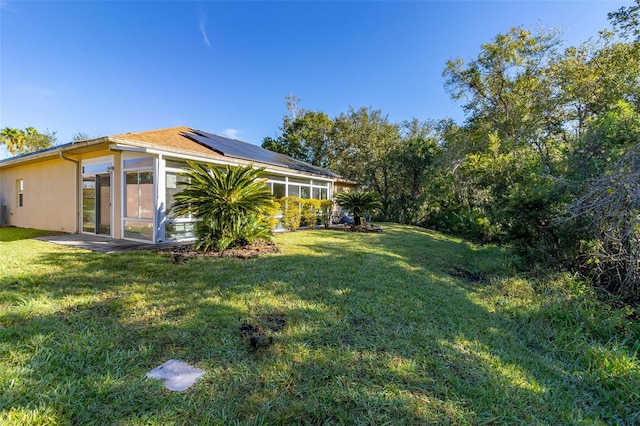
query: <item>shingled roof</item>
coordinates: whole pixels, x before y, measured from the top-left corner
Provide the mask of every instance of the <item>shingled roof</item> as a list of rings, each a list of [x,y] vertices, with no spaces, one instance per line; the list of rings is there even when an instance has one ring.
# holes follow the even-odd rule
[[[186,127],[182,126],[136,133],[124,133],[109,138],[113,140],[142,142],[148,144],[198,153],[209,154],[216,154],[226,158],[242,160],[276,166],[303,172],[317,174],[334,178],[339,178],[340,176],[329,170],[263,148],[246,142]]]
[[[80,141],[76,141],[53,147],[40,151],[0,160],[0,167],[29,162],[65,153],[71,154],[92,149],[99,145],[106,145],[115,144],[160,150],[188,155],[208,157],[217,157],[222,161],[226,160],[233,163],[235,159],[241,163],[252,162],[257,163],[262,166],[273,166],[298,172],[314,174],[349,182],[330,170],[301,161],[279,153],[274,152],[246,142],[182,126],[139,132],[125,133]]]

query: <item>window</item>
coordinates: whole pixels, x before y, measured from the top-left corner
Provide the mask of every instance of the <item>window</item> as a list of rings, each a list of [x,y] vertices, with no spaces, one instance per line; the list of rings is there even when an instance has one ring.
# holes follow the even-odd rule
[[[184,161],[167,159],[165,167],[169,169],[173,169],[184,170],[188,169],[188,164]]]
[[[279,199],[285,197],[286,195],[286,184],[284,183],[273,183],[272,195],[273,194],[275,199]]]
[[[290,177],[284,177],[269,175],[268,180],[272,194],[276,200],[286,196],[296,196],[305,199],[316,199],[323,200],[328,198],[331,186],[331,182]]]
[[[288,188],[288,195],[291,196],[300,196],[300,187],[297,185],[289,185]]]
[[[180,172],[174,171],[166,171],[166,185],[165,189],[166,199],[166,208],[165,213],[167,216],[165,223],[165,237],[167,241],[172,241],[195,238],[195,231],[196,219],[190,214],[177,216],[172,210],[175,203],[175,195],[182,191],[189,182],[189,178],[180,174]]]
[[[175,195],[182,191],[186,186],[190,179],[175,172],[166,172],[166,213],[174,217],[179,217],[171,213],[175,202]]]
[[[110,168],[112,165],[112,161],[106,162],[101,162],[95,163],[91,162],[83,161],[82,171],[84,175],[91,175],[108,173]]]
[[[148,168],[153,167],[153,157],[142,157],[138,158],[124,159],[124,169],[143,168]]]
[[[288,179],[289,183],[298,183],[308,185],[312,184],[310,183],[312,182],[308,179],[292,178],[291,178],[291,177]]]
[[[23,207],[24,184],[24,183],[23,179],[19,179],[16,183],[17,191],[17,203],[18,207]]]
[[[125,213],[126,217],[123,222],[124,232],[124,237],[129,238],[143,240],[153,240],[154,196],[153,172],[149,171],[130,171],[125,173]]]
[[[133,220],[124,220],[124,237],[126,238],[142,240],[153,240],[153,222],[145,222]]]
[[[131,218],[138,218],[153,219],[153,172],[126,172],[126,217]]]
[[[312,188],[305,186],[301,186],[300,189],[300,197],[304,199],[308,199],[311,198],[311,193],[310,195],[311,189]]]

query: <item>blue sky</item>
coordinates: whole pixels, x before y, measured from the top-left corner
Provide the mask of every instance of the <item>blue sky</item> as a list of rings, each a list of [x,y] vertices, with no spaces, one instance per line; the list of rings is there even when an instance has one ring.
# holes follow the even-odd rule
[[[79,131],[94,137],[183,125],[260,144],[264,137],[276,135],[285,113],[284,97],[290,92],[302,99],[301,107],[323,111],[333,117],[352,108],[369,107],[382,110],[394,122],[451,117],[462,122],[462,106],[450,99],[444,88],[442,72],[448,58],[472,59],[479,53],[480,45],[513,26],[561,28],[567,44],[579,44],[607,26],[606,13],[634,3],[630,1],[475,1],[350,2],[292,1],[271,2],[167,1],[0,1],[0,7],[0,128],[32,126],[41,131],[56,131],[60,143],[66,143]]]

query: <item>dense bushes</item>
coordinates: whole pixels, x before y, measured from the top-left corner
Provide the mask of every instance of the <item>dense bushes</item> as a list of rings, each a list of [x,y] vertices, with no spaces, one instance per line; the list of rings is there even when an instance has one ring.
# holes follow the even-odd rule
[[[468,62],[458,57],[447,62],[443,75],[446,87],[454,100],[464,100],[465,123],[455,124],[452,120],[393,123],[380,110],[351,108],[333,119],[322,114],[291,108],[303,112],[284,119],[282,137],[266,140],[270,148],[332,169],[343,176],[361,183],[365,191],[375,191],[380,197],[380,219],[421,225],[466,237],[482,243],[492,242],[511,245],[532,264],[541,263],[548,269],[571,270],[631,300],[640,300],[640,39],[640,3],[609,15],[614,30],[600,32],[598,37],[577,46],[564,47],[558,31],[530,31],[517,26],[481,45],[478,56]]]
[[[313,229],[317,226],[318,222],[326,228],[330,225],[330,221],[333,208],[333,200],[327,200],[305,199],[296,196],[290,196],[280,199],[280,203],[282,214],[282,222],[284,227],[289,230],[294,231],[304,224],[309,228]]]

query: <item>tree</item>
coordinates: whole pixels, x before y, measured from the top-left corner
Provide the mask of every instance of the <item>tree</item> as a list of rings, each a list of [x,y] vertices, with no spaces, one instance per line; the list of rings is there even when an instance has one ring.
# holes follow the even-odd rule
[[[287,155],[300,160],[306,161],[304,153],[306,149],[300,145],[298,138],[290,138],[284,135],[290,133],[293,122],[303,115],[308,111],[300,106],[301,99],[292,93],[285,97],[285,104],[289,114],[283,116],[283,123],[280,128],[281,134],[275,138],[269,137],[265,137],[261,146],[266,149]]]
[[[568,133],[564,140],[570,144],[579,139],[585,131],[590,120],[605,112],[612,105],[622,99],[640,105],[640,47],[640,43],[631,44],[619,43],[611,32],[602,32],[597,40],[590,40],[575,47],[568,47],[561,55],[557,55],[552,61],[547,72],[556,88],[556,98],[563,114],[558,116],[558,134],[563,130]]]
[[[502,141],[501,150],[517,149],[519,146],[526,145],[534,149],[548,165],[556,152],[559,139],[557,132],[563,133],[563,128],[557,124],[563,111],[558,103],[555,89],[547,71],[549,62],[554,56],[560,40],[556,32],[540,32],[536,33],[520,28],[513,28],[504,34],[498,34],[491,43],[484,43],[476,60],[466,63],[459,58],[448,61],[443,74],[446,78],[446,86],[455,100],[466,99],[467,103],[463,106],[467,115],[467,124],[483,135],[484,144],[488,144],[488,134],[495,134]]]
[[[627,7],[621,7],[618,11],[609,13],[608,18],[616,29],[617,29],[621,32],[623,36],[635,37],[635,42],[640,42],[640,0],[636,0],[636,5]]]
[[[354,221],[356,225],[361,225],[361,217],[368,213],[372,212],[383,207],[378,194],[372,191],[355,191],[353,192],[341,192],[336,195],[336,202],[343,208],[352,212],[354,216]]]
[[[83,132],[79,132],[75,134],[74,134],[72,138],[72,141],[76,142],[79,141],[91,139],[91,136],[87,133]]]
[[[262,147],[277,152],[284,154],[308,163],[322,167],[327,167],[331,160],[331,153],[332,141],[331,136],[334,123],[325,113],[318,111],[303,111],[297,113],[296,117],[292,120],[284,119],[282,134],[275,139],[268,137],[263,139]]]
[[[48,148],[54,145],[56,142],[55,132],[51,133],[39,133],[35,128],[31,127],[23,129],[18,129],[6,127],[0,131],[0,144],[5,144],[9,153],[13,156],[20,154],[23,154]]]
[[[568,206],[569,218],[581,224],[583,254],[585,258],[582,266],[595,282],[632,299],[640,300],[640,112],[627,102],[620,101],[610,108],[608,112],[591,121],[587,131],[575,153],[573,177],[580,183],[578,197]]]
[[[340,115],[335,120],[333,157],[328,167],[341,175],[360,183],[366,189],[376,191],[382,199],[381,213],[386,217],[392,214],[393,202],[398,186],[399,177],[396,171],[398,166],[394,160],[394,154],[401,139],[398,125],[390,122],[387,116],[382,111],[364,107],[357,110],[350,108],[348,112]]]
[[[400,127],[401,138],[390,156],[390,163],[395,169],[394,173],[397,177],[394,181],[395,188],[391,202],[390,214],[387,218],[403,223],[418,224],[418,211],[424,202],[423,198],[428,178],[432,173],[432,166],[435,158],[439,152],[439,141],[441,137],[439,129],[442,124],[430,121],[422,122],[414,118],[413,120],[403,122]]]
[[[175,195],[174,213],[178,215],[192,214],[199,219],[196,234],[196,248],[205,251],[213,250],[222,251],[229,247],[245,245],[259,239],[268,239],[271,235],[271,229],[261,212],[271,205],[272,194],[260,176],[264,169],[255,169],[250,165],[235,168],[227,165],[224,171],[217,168],[194,162],[188,162],[191,169],[183,174],[190,179],[184,190]]]

